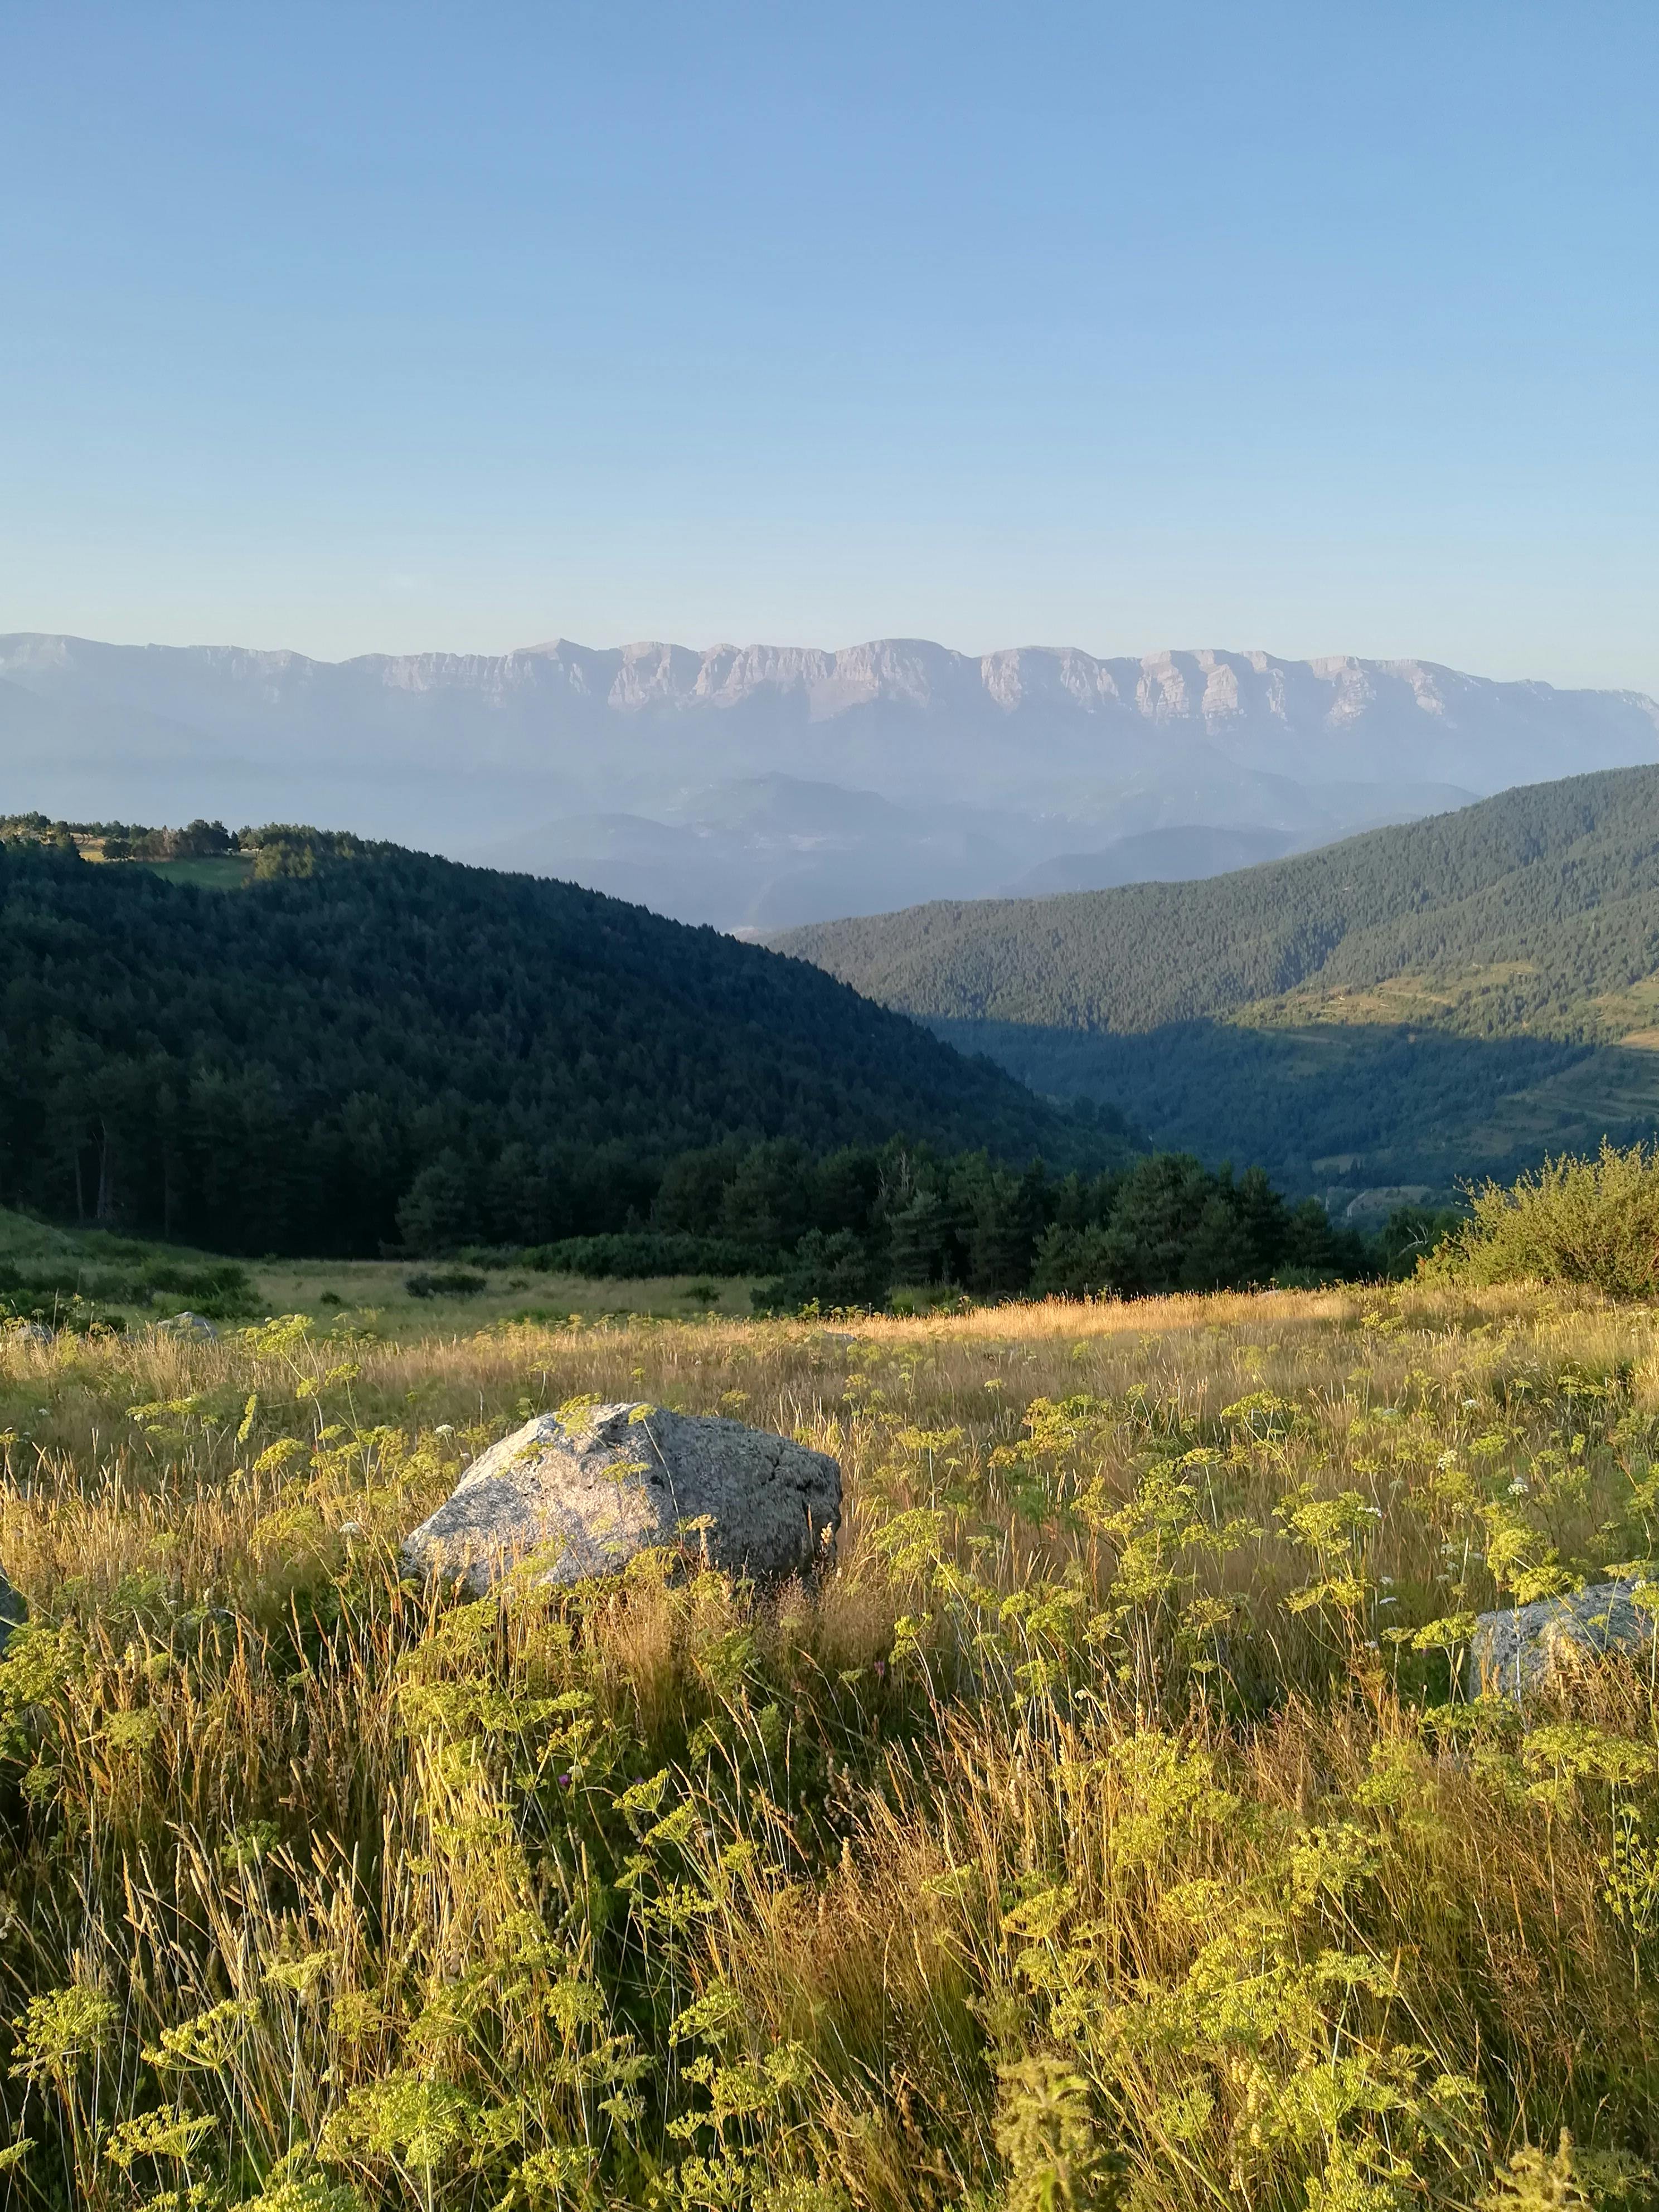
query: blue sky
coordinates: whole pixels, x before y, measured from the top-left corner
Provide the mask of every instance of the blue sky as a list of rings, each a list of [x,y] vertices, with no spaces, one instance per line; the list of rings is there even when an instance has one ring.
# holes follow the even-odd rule
[[[1033,641],[1128,653],[1180,644],[1430,656],[1482,672],[1659,687],[1659,164],[1652,119],[1659,24],[1653,1],[1343,5],[607,5],[94,6],[12,0],[0,80],[0,624],[137,640],[288,644],[322,655],[428,647],[495,651],[547,636],[845,642],[878,634],[929,635],[970,650]]]

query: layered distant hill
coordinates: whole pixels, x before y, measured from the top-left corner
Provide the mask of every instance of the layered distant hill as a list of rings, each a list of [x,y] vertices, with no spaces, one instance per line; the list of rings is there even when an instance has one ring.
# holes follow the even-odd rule
[[[1443,1194],[1462,1176],[1511,1171],[1545,1152],[1650,1132],[1659,1119],[1659,769],[1644,767],[1516,789],[1463,810],[1199,883],[1150,884],[1070,896],[939,904],[793,932],[776,941],[886,1004],[927,1019],[957,1043],[990,1053],[1042,1091],[1111,1098],[1138,1119],[1153,1142],[1261,1161],[1289,1184],[1364,1210],[1389,1192]]]
[[[682,919],[758,930],[941,897],[1203,875],[1271,852],[1300,850],[1377,823],[1414,818],[1518,783],[1659,758],[1659,708],[1642,695],[1493,683],[1420,662],[1284,661],[1261,653],[1187,652],[1102,660],[1073,649],[1026,648],[972,658],[925,641],[884,641],[835,652],[759,646],[696,651],[655,642],[599,651],[562,641],[496,657],[435,653],[321,663],[285,652],[126,647],[28,634],[0,639],[0,765],[9,805],[70,817],[346,819],[363,832],[602,889]]]
[[[0,854],[0,1202],[236,1250],[368,1254],[418,1229],[428,1242],[524,1243],[636,1226],[648,1219],[666,1164],[710,1147],[785,1139],[817,1157],[904,1136],[950,1153],[982,1146],[1001,1158],[1096,1166],[1126,1152],[1119,1134],[1062,1115],[983,1060],[965,1060],[918,1025],[871,1004],[808,965],[587,892],[308,830],[268,831],[250,855],[176,864],[172,880],[135,860],[93,860],[35,825],[14,825]],[[749,1212],[764,1227],[769,1205],[763,1151]]]

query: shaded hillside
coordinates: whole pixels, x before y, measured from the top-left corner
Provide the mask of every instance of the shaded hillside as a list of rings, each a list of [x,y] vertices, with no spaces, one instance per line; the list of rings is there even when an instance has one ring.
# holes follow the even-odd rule
[[[1336,1189],[1454,1182],[1461,1175],[1523,1164],[1547,1146],[1633,1133],[1659,1112],[1659,769],[1632,769],[1519,789],[1456,812],[1205,882],[1149,884],[1051,899],[939,905],[793,933],[778,941],[886,1003],[929,1019],[1050,1091],[1112,1097],[1142,1121],[1155,1140],[1260,1160],[1297,1187]]]
[[[1295,1027],[1208,1021],[1170,1024],[1131,1035],[990,1024],[939,1022],[938,1033],[963,1049],[988,1054],[1034,1087],[1057,1097],[1110,1099],[1161,1147],[1192,1152],[1206,1159],[1258,1161],[1284,1190],[1319,1194],[1340,1218],[1351,1206],[1361,1226],[1376,1224],[1398,1203],[1443,1206],[1472,1177],[1511,1178],[1550,1152],[1595,1151],[1605,1135],[1627,1144],[1659,1125],[1659,1054],[1642,1048],[1576,1045],[1546,1037],[1475,1038],[1408,1024],[1311,1023]]]
[[[621,1227],[648,1209],[667,1158],[730,1137],[792,1139],[816,1153],[905,1133],[950,1151],[981,1146],[1002,1157],[1085,1161],[1123,1148],[1059,1115],[986,1062],[971,1060],[804,964],[565,885],[493,874],[402,850],[304,832],[265,833],[246,887],[223,891],[164,878],[141,865],[98,865],[34,838],[0,844],[0,1197],[64,1218],[105,1220],[234,1251],[369,1252],[398,1235],[398,1209],[421,1191],[427,1214],[449,1207],[451,1233],[521,1243]]]

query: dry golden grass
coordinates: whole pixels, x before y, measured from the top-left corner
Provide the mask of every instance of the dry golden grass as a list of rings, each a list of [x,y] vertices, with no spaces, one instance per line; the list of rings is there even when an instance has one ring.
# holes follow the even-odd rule
[[[1651,2201],[1637,2167],[1659,2129],[1653,1973],[1659,1962],[1659,1740],[1646,1665],[1612,1664],[1532,1711],[1455,1697],[1461,1615],[1653,1553],[1659,1341],[1653,1313],[1531,1291],[1410,1289],[1043,1305],[834,1325],[641,1320],[391,1343],[280,1325],[218,1340],[0,1340],[0,1557],[33,1614],[0,1666],[0,2012],[11,2019],[4,2178],[17,2203],[754,2207],[763,2212],[892,2206],[1385,2209]],[[817,1588],[765,1597],[650,1559],[615,1583],[465,1606],[398,1583],[395,1545],[477,1449],[532,1412],[587,1394],[731,1413],[834,1450],[848,1481],[838,1564]]]

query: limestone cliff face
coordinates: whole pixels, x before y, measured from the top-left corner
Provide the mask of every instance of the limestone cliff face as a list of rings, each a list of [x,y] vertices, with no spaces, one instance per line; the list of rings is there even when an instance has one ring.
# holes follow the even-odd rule
[[[1168,651],[1101,660],[1075,648],[1017,647],[974,658],[924,641],[880,640],[836,650],[725,643],[700,653],[655,641],[598,651],[561,640],[497,658],[434,654],[343,663],[340,672],[396,690],[469,691],[485,700],[531,691],[601,704],[617,713],[725,711],[772,703],[827,721],[859,708],[889,707],[916,714],[1140,724],[1221,739],[1306,738],[1322,731],[1337,738],[1366,726],[1416,727],[1425,744],[1478,754],[1546,730],[1562,758],[1525,766],[1559,773],[1592,765],[1626,764],[1659,750],[1659,704],[1633,691],[1562,691],[1538,683],[1498,684],[1422,661],[1368,661],[1342,655],[1295,663],[1258,652]],[[234,655],[240,677],[270,667],[271,681],[303,682],[297,655]]]
[[[1659,704],[1634,691],[1559,690],[1541,683],[1495,683],[1429,663],[1333,658],[1288,662],[1261,652],[1169,651],[1103,660],[1072,647],[1022,647],[972,657],[922,640],[884,639],[836,649],[722,643],[701,651],[657,641],[596,649],[562,639],[498,656],[434,653],[321,663],[292,653],[228,647],[130,647],[27,633],[0,639],[0,678],[32,690],[131,702],[200,722],[239,710],[362,707],[372,698],[442,696],[485,709],[533,705],[556,721],[561,708],[602,708],[615,714],[710,714],[775,703],[829,721],[861,708],[889,708],[918,717],[1152,726],[1224,740],[1254,734],[1264,741],[1407,723],[1432,744],[1478,753],[1546,729],[1559,757],[1540,765],[1547,774],[1629,763],[1659,751]]]

